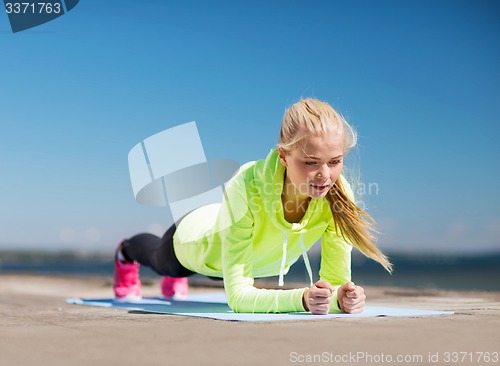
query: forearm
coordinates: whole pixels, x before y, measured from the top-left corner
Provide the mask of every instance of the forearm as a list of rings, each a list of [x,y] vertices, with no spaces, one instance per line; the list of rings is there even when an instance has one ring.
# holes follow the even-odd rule
[[[289,290],[278,290],[258,289],[252,286],[247,286],[236,289],[225,289],[228,296],[228,304],[234,312],[265,313],[274,313],[301,312],[305,311],[302,300],[304,288]]]

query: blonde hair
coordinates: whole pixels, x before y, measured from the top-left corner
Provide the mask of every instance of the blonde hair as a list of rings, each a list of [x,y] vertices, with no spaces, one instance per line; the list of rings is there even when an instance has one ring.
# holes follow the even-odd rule
[[[281,126],[280,135],[277,147],[287,153],[306,144],[309,137],[322,135],[329,131],[335,131],[343,134],[344,154],[357,145],[357,137],[356,133],[346,120],[327,103],[311,98],[301,100],[293,105],[285,112]],[[355,204],[349,197],[339,177],[326,196],[329,203],[334,220],[336,231],[366,256],[380,263],[387,271],[392,272],[392,265],[384,254],[375,245],[374,229],[375,221],[371,216]]]

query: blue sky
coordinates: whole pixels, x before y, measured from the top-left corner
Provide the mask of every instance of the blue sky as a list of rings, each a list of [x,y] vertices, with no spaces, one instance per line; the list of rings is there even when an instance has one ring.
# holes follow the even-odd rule
[[[171,222],[167,209],[143,206],[134,202],[127,165],[128,151],[141,140],[173,126],[195,120],[208,158],[233,159],[241,163],[263,158],[276,143],[283,110],[301,97],[313,96],[331,103],[359,132],[359,148],[353,155],[359,162],[362,183],[373,188],[363,199],[369,212],[380,222],[380,246],[387,251],[465,253],[500,250],[499,180],[500,138],[500,3],[496,1],[247,1],[130,1],[110,2],[82,0],[70,13],[37,28],[12,34],[5,12],[0,13],[0,172],[0,249],[19,248],[94,250],[111,251],[121,238],[146,230],[160,234]]]

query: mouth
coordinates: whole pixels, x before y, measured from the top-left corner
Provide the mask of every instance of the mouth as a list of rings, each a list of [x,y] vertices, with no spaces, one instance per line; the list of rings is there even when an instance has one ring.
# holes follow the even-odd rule
[[[311,187],[314,187],[312,188],[318,191],[323,191],[329,188],[329,185],[325,184],[311,184]]]

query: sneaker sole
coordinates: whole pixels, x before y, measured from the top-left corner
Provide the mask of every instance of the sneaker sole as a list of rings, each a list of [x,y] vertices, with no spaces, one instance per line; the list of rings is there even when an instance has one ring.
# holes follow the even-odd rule
[[[115,301],[118,302],[122,303],[123,302],[138,302],[142,301],[142,296],[132,295],[128,295],[124,297],[115,297]]]

